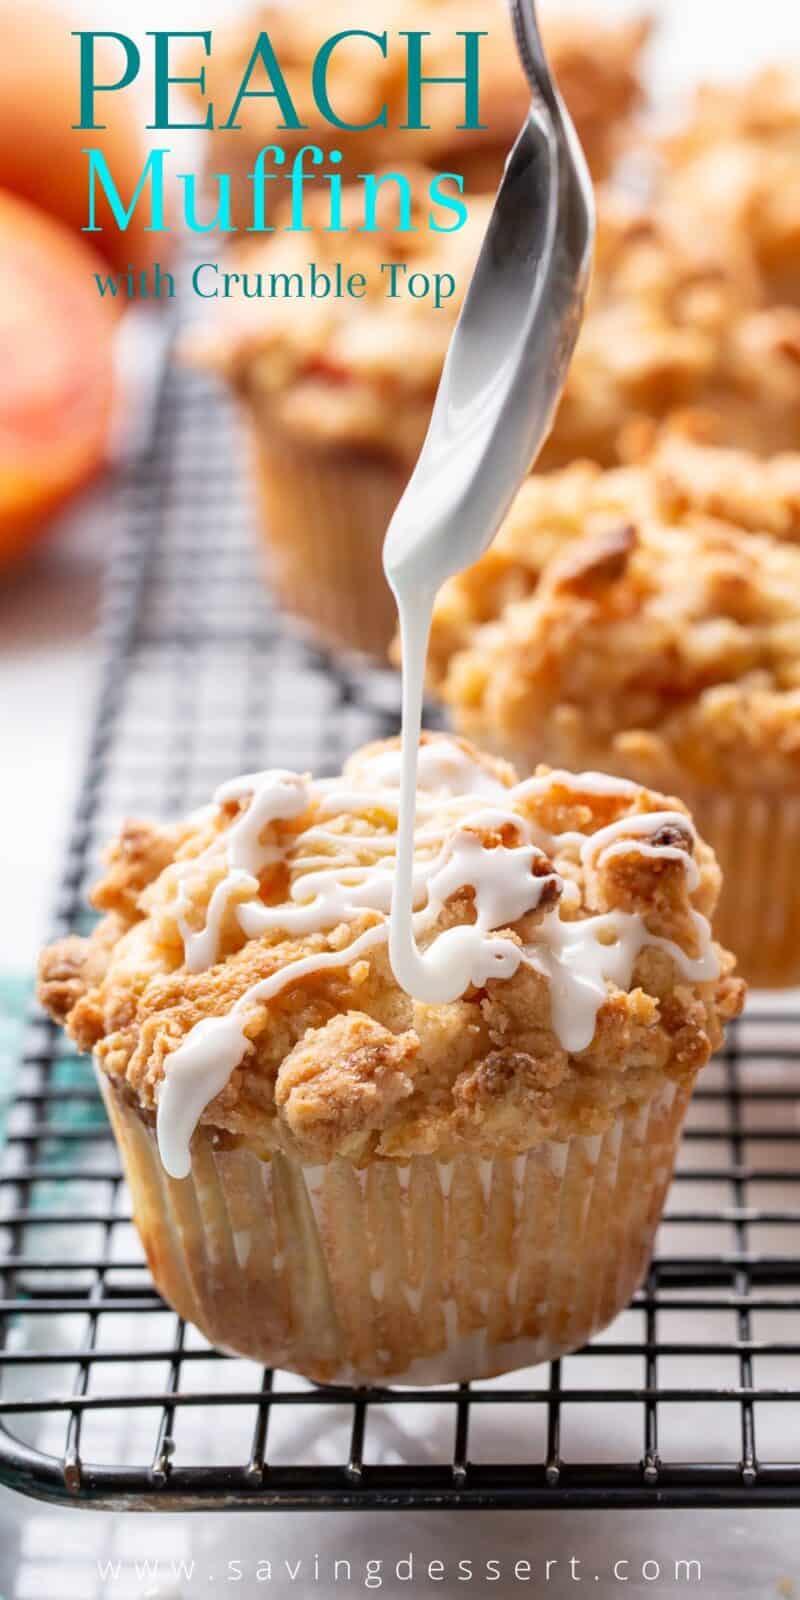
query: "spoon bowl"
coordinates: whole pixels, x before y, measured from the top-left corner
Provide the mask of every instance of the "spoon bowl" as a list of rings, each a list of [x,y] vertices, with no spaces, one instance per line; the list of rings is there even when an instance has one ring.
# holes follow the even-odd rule
[[[535,100],[507,164],[478,261],[449,350],[423,451],[386,536],[383,565],[398,604],[402,657],[402,765],[389,945],[390,960],[396,980],[410,995],[429,1004],[448,1003],[471,983],[481,986],[490,970],[487,958],[516,959],[500,942],[486,944],[480,922],[451,929],[424,952],[417,945],[414,921],[415,811],[425,661],[434,597],[444,579],[475,561],[489,544],[549,430],[578,333],[590,269],[594,220],[591,185],[574,132],[547,71],[531,0],[512,0],[515,36]]]
[[[490,543],[549,432],[579,330],[590,271],[594,232],[594,207],[591,181],[574,130],[547,69],[531,0],[511,0],[517,46],[534,95],[532,107],[509,158],[467,295],[451,341],[423,450],[386,535],[383,564],[390,585],[411,580],[433,591],[451,574],[476,560]]]

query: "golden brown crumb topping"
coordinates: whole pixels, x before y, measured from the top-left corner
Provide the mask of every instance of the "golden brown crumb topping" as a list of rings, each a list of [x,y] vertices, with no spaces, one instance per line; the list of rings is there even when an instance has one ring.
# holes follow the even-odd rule
[[[738,788],[800,785],[800,548],[800,455],[768,461],[714,449],[672,430],[663,437],[651,460],[607,473],[586,463],[526,483],[494,546],[479,565],[445,586],[438,601],[431,646],[431,676],[460,730],[518,758],[650,773],[654,782],[678,784],[680,777]],[[750,531],[756,527],[781,538],[777,541]]]
[[[761,282],[762,297],[766,302],[794,304],[800,303],[800,68],[774,65],[739,86],[702,86],[686,124],[662,144],[664,197],[675,226],[690,231],[701,215],[706,244],[723,259],[745,254]]]
[[[488,1152],[528,1148],[540,1139],[601,1130],[620,1106],[646,1100],[664,1075],[688,1082],[720,1041],[722,1023],[742,1007],[742,985],[731,976],[733,960],[706,939],[719,889],[719,869],[680,803],[625,783],[553,773],[518,786],[512,769],[444,736],[424,736],[429,757],[472,785],[473,798],[437,778],[425,792],[425,839],[458,836],[483,853],[514,849],[516,835],[539,839],[529,865],[541,891],[503,935],[525,955],[513,975],[470,988],[459,1001],[437,1007],[414,1002],[398,987],[391,973],[379,911],[366,909],[315,931],[293,925],[306,874],[332,871],[354,885],[392,859],[397,813],[382,784],[396,756],[396,741],[358,753],[335,784],[308,786],[302,807],[265,823],[258,838],[265,863],[256,881],[228,902],[207,965],[187,962],[186,933],[209,927],[231,840],[258,801],[239,789],[178,832],[138,825],[136,851],[112,846],[108,871],[92,897],[108,913],[88,940],[65,940],[43,953],[39,996],[83,1049],[93,1049],[101,1069],[150,1116],[156,1108],[171,1056],[200,1022],[223,1017],[261,985],[243,1013],[246,1050],[222,1089],[207,1105],[201,1121],[263,1152],[292,1147],[312,1161],[340,1153],[362,1163],[376,1153],[403,1160],[413,1153],[451,1154],[463,1144]],[[590,938],[620,949],[608,957],[617,975],[600,984],[589,1043],[571,1052],[559,1028],[546,958],[561,939]],[[456,887],[443,898],[434,933],[474,919],[477,890]],[[243,902],[271,925],[248,936],[234,914]],[[301,961],[305,965],[277,990],[268,981]],[[379,934],[352,956],[347,953],[365,931]]]
[[[661,420],[688,407],[710,414],[726,444],[766,453],[793,448],[800,440],[800,304],[774,299],[744,246],[750,231],[743,221],[739,238],[721,244],[707,224],[702,194],[676,209],[661,195],[640,208],[607,191],[599,197],[599,222],[595,273],[586,317],[553,433],[541,456],[542,467],[561,466],[583,456],[609,466],[624,455],[642,420]]]

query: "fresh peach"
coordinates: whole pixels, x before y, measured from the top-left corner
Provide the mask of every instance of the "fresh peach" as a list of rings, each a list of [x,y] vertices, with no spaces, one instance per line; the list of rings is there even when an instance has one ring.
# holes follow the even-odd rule
[[[63,225],[16,197],[0,191],[0,510],[0,567],[19,554],[55,511],[98,472],[106,455],[113,396],[113,347],[117,319],[111,306],[100,297],[93,275],[106,267],[88,246]]]
[[[74,128],[80,113],[80,44],[71,31],[83,27],[80,14],[46,0],[0,0],[0,186],[27,198],[78,231],[85,229],[88,215],[88,162],[83,150],[90,145],[102,150],[124,203],[129,203],[146,158],[143,130],[147,115],[145,106],[138,115],[136,98],[127,93],[99,95],[99,120],[108,124],[104,130],[90,133]],[[98,188],[98,221],[102,231],[88,236],[94,247],[118,270],[149,268],[165,246],[165,237],[145,231],[146,215],[143,205],[135,211],[129,227],[121,233],[104,197]],[[97,81],[115,81],[120,71],[119,61],[108,43],[97,41]]]

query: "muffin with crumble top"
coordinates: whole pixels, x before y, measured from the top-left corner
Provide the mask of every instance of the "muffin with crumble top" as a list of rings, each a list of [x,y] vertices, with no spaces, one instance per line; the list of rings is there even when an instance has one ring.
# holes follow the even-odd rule
[[[43,953],[40,974],[41,1001],[94,1058],[131,1189],[135,1216],[156,1284],[174,1308],[225,1349],[326,1382],[438,1383],[475,1378],[551,1358],[580,1345],[624,1306],[646,1267],[692,1085],[744,998],[731,958],[711,937],[720,871],[682,804],[622,779],[544,769],[521,783],[510,767],[453,738],[423,736],[415,859],[418,937],[425,946],[474,921],[488,957],[502,949],[503,965],[446,1006],[416,1003],[397,985],[388,957],[388,914],[396,839],[400,761],[396,741],[363,749],[331,780],[274,770],[224,784],[208,810],[172,827],[130,823],[113,846],[92,900],[104,917],[88,939],[66,939]],[[498,873],[514,899],[506,927],[492,886]]]
[[[573,766],[596,766],[680,794],[719,856],[725,883],[717,925],[750,982],[779,987],[800,980],[800,488],[800,454],[765,459],[708,445],[671,429],[639,465],[608,471],[584,462],[526,483],[494,545],[478,565],[445,586],[437,602],[431,641],[431,681],[459,731],[527,767],[539,760]]]

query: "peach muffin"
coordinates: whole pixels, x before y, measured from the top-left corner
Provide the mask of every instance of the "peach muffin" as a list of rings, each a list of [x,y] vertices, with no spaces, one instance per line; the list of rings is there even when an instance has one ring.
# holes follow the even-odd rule
[[[721,861],[725,884],[717,926],[751,982],[781,984],[800,980],[800,505],[800,455],[761,459],[704,446],[673,433],[640,465],[606,471],[585,462],[526,483],[493,547],[478,565],[446,585],[438,598],[431,643],[431,680],[460,730],[526,767],[539,760],[574,766],[595,766],[676,791],[688,804]]]
[[[595,270],[585,319],[553,431],[538,464],[545,469],[564,466],[582,456],[609,467],[639,448],[640,430],[686,408],[706,412],[724,443],[765,454],[800,448],[800,305],[772,300],[770,284],[758,273],[744,243],[750,233],[743,219],[738,236],[721,248],[713,230],[707,230],[702,194],[696,195],[694,209],[682,208],[678,216],[662,196],[640,206],[607,189],[600,195]]]
[[[348,178],[380,166],[419,162],[463,175],[472,191],[494,188],[530,105],[530,90],[519,63],[504,0],[387,0],[368,6],[361,0],[329,0],[322,9],[270,0],[214,31],[213,51],[206,65],[204,104],[214,102],[217,123],[227,121],[261,30],[267,32],[303,128],[283,129],[276,99],[249,97],[242,101],[233,130],[217,126],[211,135],[209,170],[233,174],[234,220],[244,228],[252,222],[252,187],[247,177],[262,146],[280,143],[290,162],[298,148],[309,143],[342,152],[341,170]],[[544,29],[551,61],[595,175],[604,176],[621,147],[640,99],[639,58],[650,28],[645,18],[608,24],[581,14],[558,15],[554,7]],[[464,129],[465,87],[444,83],[424,88],[423,109],[428,128],[407,130],[407,59],[402,30],[426,32],[422,59],[425,76],[437,79],[465,75],[465,32],[480,32],[480,130]],[[352,124],[369,124],[386,107],[386,125],[348,132],[324,120],[312,93],[312,67],[318,51],[328,38],[347,29],[388,34],[386,58],[372,39],[351,38],[336,46],[328,71],[328,94],[334,114]],[[254,72],[252,90],[265,88],[264,66]],[[193,76],[199,69],[194,46],[191,70]]]
[[[473,1378],[556,1356],[581,1344],[624,1306],[646,1267],[693,1082],[743,1001],[743,985],[709,930],[721,882],[717,863],[681,803],[617,778],[544,770],[520,783],[511,767],[447,736],[422,737],[416,840],[417,933],[425,946],[469,922],[480,927],[485,969],[458,1001],[437,1007],[413,1002],[392,978],[387,943],[398,807],[399,751],[396,741],[358,751],[339,777],[317,781],[284,770],[252,774],[222,786],[208,809],[173,827],[129,823],[111,848],[92,902],[105,916],[88,939],[68,938],[43,953],[41,1001],[95,1061],[124,1162],[136,1219],[156,1283],[169,1303],[222,1347],[325,1381],[441,1382]],[[497,877],[513,889],[513,922],[498,926]]]

